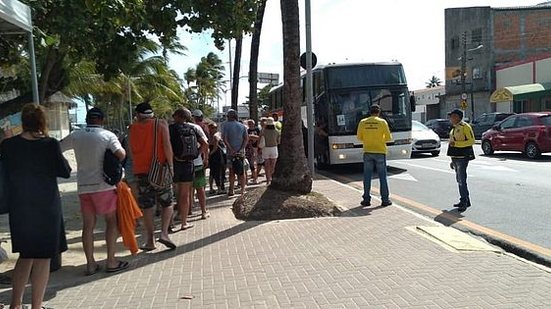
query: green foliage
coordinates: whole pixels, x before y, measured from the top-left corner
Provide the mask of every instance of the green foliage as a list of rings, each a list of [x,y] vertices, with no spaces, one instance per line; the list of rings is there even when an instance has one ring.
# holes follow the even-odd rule
[[[429,88],[433,88],[441,85],[442,81],[437,77],[436,76],[432,76],[429,80],[430,81],[426,82],[426,87]]]
[[[205,112],[206,107],[216,99],[218,98],[219,93],[225,82],[222,80],[224,76],[224,66],[222,65],[222,61],[215,53],[211,52],[206,56],[201,58],[201,60],[195,68],[189,68],[184,75],[187,85],[186,93],[191,109],[199,108]]]
[[[191,11],[178,21],[180,26],[187,26],[188,31],[193,32],[201,32],[205,30],[213,30],[212,36],[216,47],[221,50],[224,48],[224,40],[241,37],[245,33],[251,32],[256,16],[256,11],[259,0],[220,0],[216,1],[208,0],[191,0],[182,2],[191,2]]]

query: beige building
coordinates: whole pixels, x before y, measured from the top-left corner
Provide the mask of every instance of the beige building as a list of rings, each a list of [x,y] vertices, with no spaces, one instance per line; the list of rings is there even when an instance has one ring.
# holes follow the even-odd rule
[[[496,112],[513,112],[517,113],[543,111],[551,111],[551,54],[546,54],[541,56],[532,58],[528,60],[514,63],[496,68],[496,90],[491,94],[490,102],[495,105]]]

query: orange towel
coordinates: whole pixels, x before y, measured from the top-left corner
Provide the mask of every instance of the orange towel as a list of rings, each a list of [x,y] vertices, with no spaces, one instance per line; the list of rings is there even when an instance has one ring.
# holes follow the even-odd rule
[[[117,193],[118,197],[117,208],[117,218],[119,231],[123,239],[123,243],[130,251],[133,256],[138,252],[138,246],[135,234],[136,222],[137,219],[144,215],[138,206],[136,201],[129,187],[126,183],[121,181],[117,185]]]

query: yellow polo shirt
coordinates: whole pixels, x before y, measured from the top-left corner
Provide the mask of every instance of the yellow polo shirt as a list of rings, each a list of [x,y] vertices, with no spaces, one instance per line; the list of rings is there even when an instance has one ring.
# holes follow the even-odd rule
[[[363,143],[363,149],[364,153],[372,153],[387,154],[387,147],[386,143],[392,140],[392,136],[389,129],[387,122],[383,119],[375,116],[371,116],[361,120],[358,126],[357,133],[357,139]]]

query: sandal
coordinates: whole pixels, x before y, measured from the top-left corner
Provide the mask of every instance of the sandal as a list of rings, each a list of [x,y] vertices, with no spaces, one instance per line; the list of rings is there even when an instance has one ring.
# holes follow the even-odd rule
[[[129,267],[129,263],[125,261],[119,261],[117,266],[115,267],[110,268],[108,267],[106,268],[106,272],[111,273],[118,272],[128,268]]]
[[[204,220],[208,218],[209,216],[210,218],[210,212],[206,212],[201,215],[201,219]]]
[[[162,244],[169,248],[171,250],[173,250],[177,247],[176,246],[172,241],[163,239],[161,238],[160,237],[157,241]]]
[[[181,227],[180,231],[181,229],[181,231],[189,229],[195,226],[193,224],[189,224],[189,223]]]

